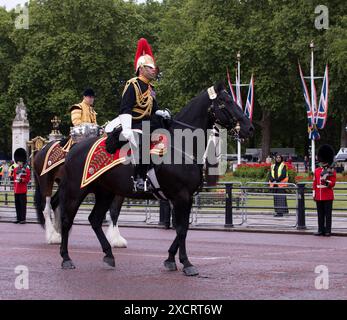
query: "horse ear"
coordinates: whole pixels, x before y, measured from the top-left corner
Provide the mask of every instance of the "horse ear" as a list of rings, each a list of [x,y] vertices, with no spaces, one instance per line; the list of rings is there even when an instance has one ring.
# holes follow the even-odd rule
[[[224,81],[220,80],[222,81],[217,82],[214,87],[215,87],[216,92],[220,93],[221,91],[225,90],[225,86]]]

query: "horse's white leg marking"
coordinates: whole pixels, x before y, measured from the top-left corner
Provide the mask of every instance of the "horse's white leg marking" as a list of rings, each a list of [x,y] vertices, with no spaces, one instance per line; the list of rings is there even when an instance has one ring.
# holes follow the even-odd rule
[[[46,197],[46,202],[44,212],[45,222],[46,240],[48,244],[56,244],[61,242],[61,235],[55,231],[51,218],[51,210],[52,210],[50,202],[51,201],[51,197]]]
[[[112,220],[106,232],[106,236],[109,242],[112,247],[122,248],[126,248],[127,246],[127,240],[121,236],[121,235],[118,228],[118,224],[115,226],[113,226]]]

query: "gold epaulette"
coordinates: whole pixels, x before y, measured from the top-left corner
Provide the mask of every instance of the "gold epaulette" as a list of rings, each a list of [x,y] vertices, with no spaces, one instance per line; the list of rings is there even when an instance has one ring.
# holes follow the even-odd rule
[[[122,96],[124,95],[130,84],[138,84],[137,77],[135,77],[131,79],[127,81],[127,82],[123,91]]]
[[[78,109],[82,110],[82,107],[78,104],[74,104],[76,105],[72,105],[69,109],[69,112],[72,112],[73,109]]]

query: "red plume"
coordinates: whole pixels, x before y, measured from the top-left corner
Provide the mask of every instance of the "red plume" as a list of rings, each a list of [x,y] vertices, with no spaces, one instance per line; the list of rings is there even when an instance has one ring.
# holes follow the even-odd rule
[[[153,59],[154,61],[154,58],[151,47],[145,38],[142,38],[138,41],[136,55],[135,54],[134,67],[136,72],[136,70],[137,62],[140,57],[146,54],[150,55]]]

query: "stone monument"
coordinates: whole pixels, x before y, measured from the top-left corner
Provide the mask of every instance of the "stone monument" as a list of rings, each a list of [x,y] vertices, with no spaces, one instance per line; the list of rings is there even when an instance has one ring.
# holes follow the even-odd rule
[[[28,152],[27,143],[29,140],[29,122],[27,118],[27,110],[22,98],[21,97],[19,103],[16,107],[16,115],[13,121],[12,126],[12,160],[15,150],[19,148],[23,148]]]
[[[50,133],[48,138],[50,142],[52,141],[59,140],[63,138],[63,136],[60,131],[59,128],[61,121],[57,116],[53,116],[55,117],[51,120],[52,125],[52,129],[51,133]]]

